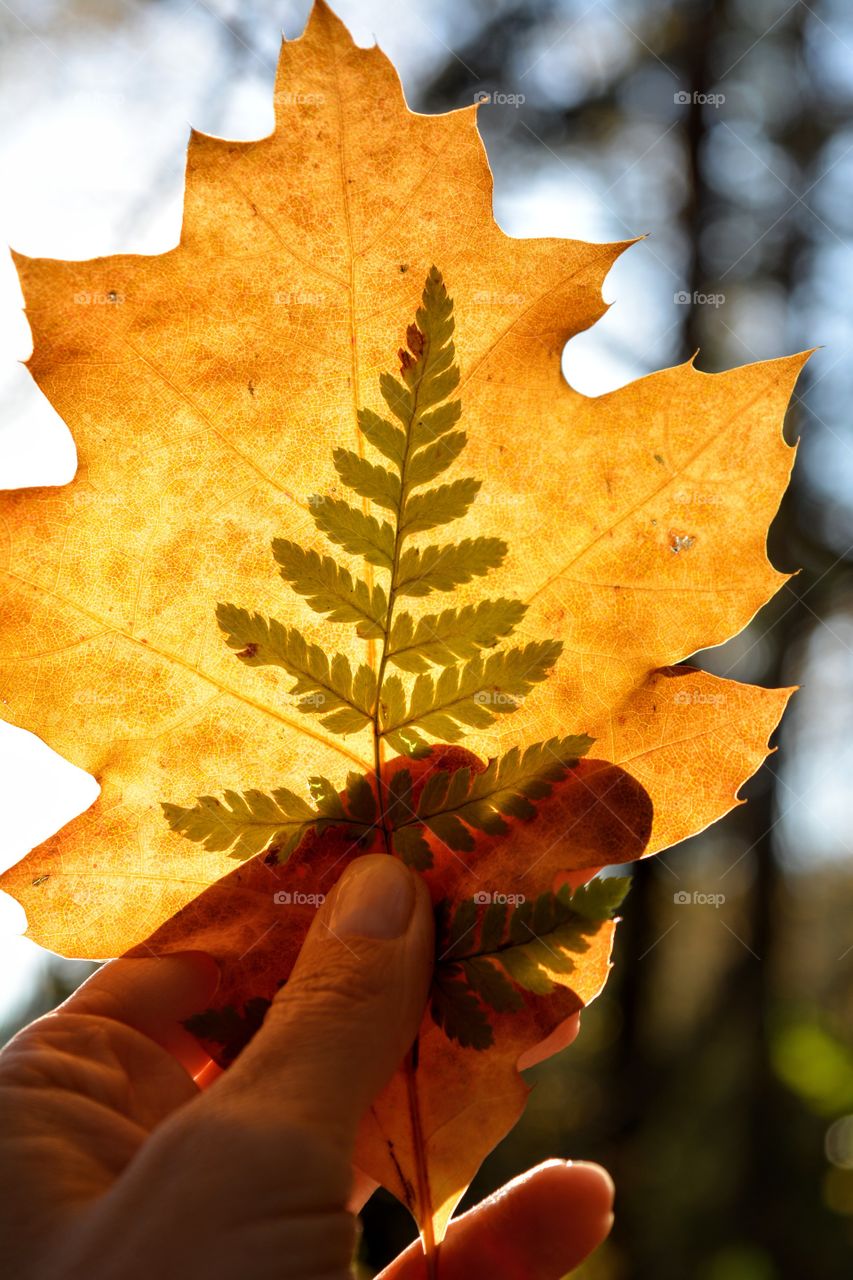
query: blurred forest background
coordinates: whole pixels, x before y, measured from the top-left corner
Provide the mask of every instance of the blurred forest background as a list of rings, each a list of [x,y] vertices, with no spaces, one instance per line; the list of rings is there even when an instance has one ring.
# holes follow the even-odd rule
[[[771,557],[781,570],[801,570],[741,637],[694,660],[719,673],[765,685],[802,685],[778,737],[779,751],[745,790],[750,801],[709,832],[636,869],[609,991],[588,1012],[574,1049],[530,1074],[537,1087],[523,1123],[485,1164],[468,1199],[480,1197],[528,1165],[552,1154],[599,1160],[612,1171],[619,1191],[612,1239],[575,1275],[585,1280],[837,1280],[850,1277],[853,1252],[853,815],[853,421],[853,8],[847,0],[441,0],[417,8],[374,0],[336,0],[335,7],[363,43],[375,36],[398,65],[412,109],[432,113],[490,96],[479,117],[496,180],[495,215],[511,235],[559,234],[602,241],[650,232],[612,271],[606,295],[617,303],[602,321],[566,349],[565,374],[580,391],[594,395],[693,354],[706,372],[822,344],[799,385],[786,430],[803,441],[794,481],[771,535]],[[309,6],[285,0],[4,0],[0,5],[3,238],[25,253],[72,257],[164,250],[177,240],[187,124],[232,137],[258,137],[272,126],[271,90],[279,33],[298,34]],[[68,443],[19,369],[7,366],[0,383],[7,409],[0,431],[0,485],[43,481],[48,450],[70,476]],[[0,946],[3,1036],[58,1001],[91,967],[48,958],[10,931]],[[8,864],[73,813],[22,814],[11,780],[27,736],[4,727],[0,750]],[[412,1234],[405,1212],[380,1193],[365,1213],[365,1276]],[[0,287],[5,343],[28,353],[14,278],[3,263]],[[60,767],[30,747],[34,769]],[[717,905],[691,901],[694,893],[725,896]]]

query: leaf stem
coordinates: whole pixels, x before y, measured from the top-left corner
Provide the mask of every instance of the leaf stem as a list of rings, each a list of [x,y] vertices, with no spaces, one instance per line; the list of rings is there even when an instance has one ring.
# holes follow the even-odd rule
[[[412,395],[412,411],[405,429],[406,440],[404,453],[399,467],[401,484],[394,520],[394,551],[388,597],[388,606],[383,630],[382,645],[377,674],[377,686],[376,699],[372,717],[372,729],[374,741],[374,761],[379,821],[387,854],[392,852],[392,834],[388,824],[386,790],[382,778],[383,748],[383,731],[380,724],[383,685],[389,657],[390,636],[397,593],[397,582],[402,544],[405,537],[405,530],[401,528],[402,515],[408,498],[408,487],[406,479],[410,458],[412,431],[419,414],[419,395],[421,383],[428,364],[430,349],[430,337],[424,333],[424,345],[418,361],[420,371],[416,384],[410,388]]]
[[[416,1168],[419,1216],[423,1249],[426,1263],[428,1280],[439,1280],[439,1255],[440,1243],[435,1240],[432,1203],[416,1079],[418,1048],[418,1038],[405,1058],[404,1070]]]

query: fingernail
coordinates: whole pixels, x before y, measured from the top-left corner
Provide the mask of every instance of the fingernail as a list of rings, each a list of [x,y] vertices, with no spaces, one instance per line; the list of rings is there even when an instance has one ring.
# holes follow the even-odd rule
[[[412,915],[415,897],[415,888],[411,873],[395,857],[383,854],[374,854],[358,858],[349,867],[337,885],[330,926],[333,932],[346,936],[358,936],[389,939],[398,937],[405,933]]]

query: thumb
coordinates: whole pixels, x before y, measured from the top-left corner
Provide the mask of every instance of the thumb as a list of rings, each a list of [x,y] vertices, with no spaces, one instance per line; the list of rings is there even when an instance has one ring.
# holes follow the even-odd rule
[[[352,862],[316,916],[289,979],[272,1004],[259,1032],[228,1072],[211,1087],[203,1099],[213,1106],[234,1105],[249,1123],[254,1117],[268,1124],[271,1115],[288,1128],[295,1125],[320,1133],[349,1158],[360,1120],[379,1091],[391,1077],[417,1033],[427,997],[434,955],[433,916],[426,883],[396,858],[388,855],[366,855]]]

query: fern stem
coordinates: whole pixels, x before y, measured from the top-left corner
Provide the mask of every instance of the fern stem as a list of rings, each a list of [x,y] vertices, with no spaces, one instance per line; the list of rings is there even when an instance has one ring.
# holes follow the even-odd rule
[[[382,646],[377,673],[377,685],[376,702],[372,718],[372,724],[378,812],[386,852],[392,853],[392,839],[388,823],[384,784],[382,780],[382,761],[383,733],[379,723],[383,684],[388,662],[390,637],[397,594],[397,582],[402,544],[405,534],[399,526],[409,493],[406,478],[410,457],[412,432],[419,413],[419,396],[422,379],[428,364],[431,343],[428,336],[424,334],[424,344],[419,361],[420,373],[412,392],[412,412],[406,427],[406,446],[400,466],[400,492],[394,517],[394,550],[388,597],[388,606],[383,631]]]

